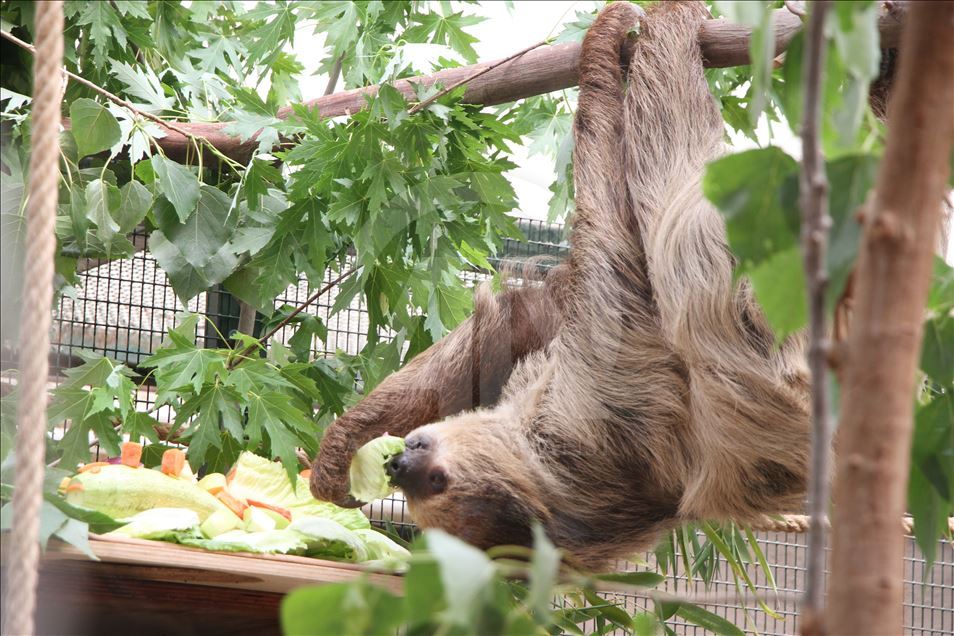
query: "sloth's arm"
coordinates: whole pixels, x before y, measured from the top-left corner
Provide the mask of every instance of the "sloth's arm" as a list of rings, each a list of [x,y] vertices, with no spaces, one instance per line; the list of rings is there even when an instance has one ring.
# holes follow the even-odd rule
[[[340,417],[327,429],[312,469],[311,490],[317,498],[348,507],[361,505],[350,497],[348,471],[352,457],[361,445],[385,433],[403,436],[418,427],[467,410],[496,403],[516,363],[527,355],[546,346],[554,336],[560,324],[559,299],[555,298],[557,274],[551,273],[545,286],[514,289],[495,296],[484,288],[478,291],[474,314],[442,340],[420,354],[405,367],[388,378],[360,402]]]

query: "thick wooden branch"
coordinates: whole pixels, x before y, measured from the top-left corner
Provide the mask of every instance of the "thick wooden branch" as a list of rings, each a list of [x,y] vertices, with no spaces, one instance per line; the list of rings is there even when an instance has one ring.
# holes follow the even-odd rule
[[[905,511],[916,378],[925,305],[954,135],[954,2],[913,2],[900,50],[900,67],[893,96],[889,103],[886,149],[879,170],[873,201],[866,213],[857,269],[854,312],[845,354],[834,494],[830,599],[823,626],[828,634],[898,634],[902,632],[902,541],[896,530],[896,519]]]
[[[577,69],[580,46],[574,42],[543,47],[533,50],[467,82],[464,101],[472,104],[496,105],[575,86],[578,81]],[[706,22],[700,31],[700,43],[706,67],[727,67],[748,64],[750,28],[719,19]],[[204,137],[226,155],[242,163],[247,162],[257,145],[255,140],[242,141],[223,132],[228,123],[178,123],[177,127],[191,134]],[[350,115],[364,108],[367,97],[377,93],[377,85],[322,96],[307,103],[308,107],[317,108],[323,117]],[[484,62],[479,64],[444,70],[430,75],[396,81],[395,88],[409,99],[415,99],[414,84],[428,86],[438,83],[447,86],[468,78],[496,62]],[[891,10],[884,9],[879,24],[882,48],[897,47],[905,10],[904,3],[894,2]],[[786,8],[773,12],[777,55],[784,51],[802,25],[801,19]],[[175,131],[167,130],[167,136],[157,141],[170,158],[181,161],[195,151],[189,138]],[[291,107],[281,108],[277,116],[284,118],[291,114]]]

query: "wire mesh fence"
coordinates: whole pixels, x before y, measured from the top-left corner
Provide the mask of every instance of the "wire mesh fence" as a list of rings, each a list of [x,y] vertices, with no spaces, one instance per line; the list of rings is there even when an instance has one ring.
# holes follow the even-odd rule
[[[238,325],[240,306],[234,298],[220,290],[211,290],[182,306],[149,252],[140,252],[128,259],[91,267],[81,274],[81,282],[73,294],[64,296],[55,311],[50,366],[57,373],[82,362],[77,353],[82,349],[114,358],[135,368],[158,347],[165,332],[175,325],[177,313],[185,310],[205,315],[211,320],[198,322],[196,337],[205,347],[222,346],[222,338]],[[769,635],[798,633],[797,600],[805,583],[806,536],[794,533],[757,533],[757,541],[768,562],[775,584],[774,588],[757,564],[750,565],[748,573],[757,591],[776,616],[763,610],[752,595],[741,594],[727,565],[720,561],[708,586],[676,569],[660,589],[673,594],[699,596],[711,602],[704,606],[749,632]],[[905,587],[904,627],[907,633],[917,636],[954,635],[954,546],[945,542],[940,547],[935,565],[929,572],[913,539],[908,537],[903,568]],[[336,314],[330,314],[337,295],[333,289],[304,311],[322,318],[329,329],[326,340],[314,342],[314,356],[330,356],[340,351],[355,355],[367,342],[368,312],[358,299]],[[508,240],[496,265],[546,254],[559,258],[568,250],[563,226],[534,220],[519,220],[527,241]],[[376,502],[365,509],[372,519],[408,533],[414,526],[399,495]],[[312,290],[303,280],[276,299],[276,306],[300,304]],[[632,611],[651,606],[647,598],[622,593],[605,596]],[[0,359],[5,376],[16,366],[16,356],[9,343],[4,343]],[[146,382],[136,398],[138,408],[151,408],[155,393]],[[672,620],[668,623],[677,634],[705,634],[704,628]],[[286,328],[275,336],[285,342],[294,332]],[[476,283],[487,275],[470,272],[465,278]],[[172,421],[171,413],[155,412],[159,421]],[[619,569],[634,569],[632,562],[619,562]],[[651,567],[655,564],[654,554],[644,555]]]

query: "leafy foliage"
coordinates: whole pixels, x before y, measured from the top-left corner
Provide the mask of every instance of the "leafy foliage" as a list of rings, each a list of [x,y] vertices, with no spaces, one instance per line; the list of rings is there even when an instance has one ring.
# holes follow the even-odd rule
[[[140,226],[150,234],[149,247],[183,302],[219,284],[266,315],[268,327],[290,315],[290,307],[275,309],[273,299],[303,276],[314,288],[333,275],[342,275],[333,314],[360,300],[369,309],[368,344],[357,355],[312,359],[313,342],[328,335],[321,319],[299,313],[288,348],[234,333],[236,348],[204,349],[194,344],[198,317],[185,316],[146,363],[158,390],[156,406],[171,405],[176,415],[172,439],[188,444],[192,467],[223,471],[244,448],[281,461],[290,475],[299,470],[296,447],[312,454],[329,419],[467,316],[472,298],[459,273],[474,267],[488,269],[504,238],[519,235],[508,214],[517,203],[507,177],[511,146],[529,140],[529,152],[553,158],[556,169],[548,215],[557,220],[572,210],[573,90],[488,110],[460,104],[458,90],[411,117],[405,98],[390,86],[395,80],[476,59],[470,28],[481,18],[450,3],[397,1],[140,3],[67,1],[67,68],[165,120],[230,121],[227,132],[259,143],[244,166],[193,139],[183,163],[166,156],[156,142],[166,130],[72,82],[64,97],[72,126],[62,134],[58,289],[69,291],[79,257],[126,258],[135,250],[127,235]],[[673,615],[722,635],[739,633],[738,628],[693,604],[657,602],[652,611],[632,615],[598,595],[594,579],[561,588],[559,555],[538,531],[526,585],[504,580],[517,565],[487,556],[447,536],[432,532],[407,574],[404,600],[364,582],[301,590],[290,596],[282,612],[289,633],[381,633],[403,624],[408,633],[582,633],[581,624],[592,621],[598,634],[617,629],[652,634]],[[709,166],[704,191],[724,214],[739,276],[748,278],[779,340],[805,326],[805,291],[799,251],[798,162],[778,147],[771,145],[725,157]],[[867,106],[867,85],[878,71],[877,4],[837,3],[826,33],[830,45],[825,76],[823,134],[832,221],[827,308],[834,309],[853,266],[860,233],[854,214],[871,188],[884,131]],[[953,273],[939,261],[929,304],[909,490],[919,543],[930,561],[954,503],[954,380]],[[753,26],[752,66],[706,72],[729,132],[761,144],[774,125],[798,129],[802,105],[802,38],[796,35],[780,68],[773,68],[769,3],[715,2],[716,12]],[[49,423],[72,423],[49,453],[65,468],[87,460],[92,439],[114,454],[123,435],[147,439],[144,462],[155,463],[165,447],[152,414],[132,408],[136,377],[115,360],[87,355],[54,393]],[[19,289],[29,134],[30,58],[4,43],[2,185],[4,329],[14,323]],[[718,558],[728,561],[736,586],[754,587],[745,566],[756,563],[771,581],[771,572],[750,531],[705,524],[676,531],[655,552],[662,570],[711,581]],[[296,35],[309,26],[326,38],[321,73],[340,66],[343,88],[383,84],[367,108],[344,121],[324,119],[301,102],[298,81],[305,66],[289,52]],[[86,529],[103,521],[46,505],[42,531],[83,545]],[[4,27],[31,41],[31,3],[9,1],[0,7]],[[649,587],[660,582],[653,572],[604,575],[601,582]],[[555,41],[580,41],[595,14],[581,10]],[[0,457],[9,461],[13,426],[5,398]],[[559,610],[549,605],[552,595],[566,591],[572,603]],[[439,58],[436,64],[420,64],[422,46]],[[438,89],[419,89],[418,101]]]
[[[869,83],[878,75],[880,54],[877,30],[877,2],[836,3],[826,26],[827,53],[822,102],[822,139],[829,190],[829,211],[832,219],[827,264],[829,279],[826,294],[826,310],[833,312],[844,291],[856,258],[861,230],[856,219],[872,187],[883,144],[883,126],[872,114],[867,100]],[[806,320],[804,275],[800,262],[798,182],[800,166],[776,145],[729,155],[710,164],[703,185],[706,194],[725,216],[730,246],[738,262],[737,273],[748,277],[778,341],[804,328]],[[954,292],[951,269],[938,258],[930,294],[921,361],[924,379],[916,407],[908,508],[914,517],[917,541],[929,563],[934,560],[938,538],[948,535],[946,519],[954,512],[951,471],[954,461],[951,394],[954,389],[954,319]],[[716,2],[717,10],[754,25],[752,82],[744,68],[710,72],[710,84],[723,107],[723,116],[731,129],[757,141],[755,115],[764,111],[764,122],[787,121],[791,130],[798,130],[803,102],[802,83],[802,34],[797,35],[789,47],[782,67],[774,72],[770,87],[760,79],[769,62],[770,53],[756,51],[767,8],[764,3]]]
[[[634,616],[620,606],[597,594],[608,586],[639,591],[653,597],[650,588],[662,582],[660,574],[644,571],[586,577],[563,566],[560,554],[537,527],[533,551],[520,552],[521,561],[500,555],[493,560],[486,554],[439,530],[427,531],[414,548],[411,564],[404,578],[403,599],[363,580],[297,589],[286,597],[280,613],[285,634],[383,634],[401,628],[410,634],[560,634],[607,633],[622,629],[625,633],[652,634],[664,628],[664,621],[674,616],[722,635],[737,636],[743,632],[722,617],[689,602],[674,603],[654,600],[655,611],[641,611]],[[513,579],[519,575],[526,583]]]

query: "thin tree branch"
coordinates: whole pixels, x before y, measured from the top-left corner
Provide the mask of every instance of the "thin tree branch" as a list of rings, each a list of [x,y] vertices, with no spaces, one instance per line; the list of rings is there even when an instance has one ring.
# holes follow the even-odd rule
[[[916,2],[911,5],[909,21],[903,36],[895,90],[888,107],[887,140],[872,199],[865,218],[855,278],[855,305],[845,355],[842,388],[842,412],[838,432],[838,460],[834,487],[830,592],[824,620],[828,634],[902,634],[902,586],[900,571],[905,544],[896,531],[896,519],[905,511],[917,368],[921,345],[925,303],[930,282],[934,250],[954,137],[954,2]]]
[[[338,81],[342,70],[343,55],[342,53],[335,61],[329,74],[329,79],[323,94],[324,96],[328,96],[334,93]]]
[[[489,64],[485,67],[478,70],[470,75],[450,84],[433,95],[423,100],[409,109],[408,114],[412,115],[422,110],[440,98],[461,86],[468,83],[505,63],[521,57],[527,53],[548,43],[545,39],[505,58]]]
[[[229,370],[233,369],[258,347],[262,346],[276,333],[291,322],[293,318],[327,292],[342,281],[356,272],[361,266],[357,266],[346,271],[315,292],[299,305],[287,316],[274,327],[261,337],[257,339],[257,343],[251,344],[241,351],[234,355],[228,365]]]
[[[808,547],[807,578],[801,627],[803,635],[825,633],[818,623],[824,603],[826,529],[823,521],[826,516],[829,498],[829,474],[831,435],[831,417],[828,393],[827,368],[829,345],[828,329],[825,311],[825,297],[828,284],[826,261],[828,234],[831,223],[828,211],[828,186],[820,140],[822,86],[826,51],[824,29],[825,19],[831,7],[830,0],[818,0],[813,3],[807,28],[803,67],[804,111],[801,134],[803,154],[800,178],[801,241],[808,295],[809,317],[809,336],[808,361],[811,374],[812,396],[812,430],[809,515],[811,519]]]

